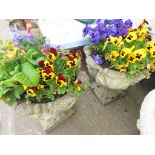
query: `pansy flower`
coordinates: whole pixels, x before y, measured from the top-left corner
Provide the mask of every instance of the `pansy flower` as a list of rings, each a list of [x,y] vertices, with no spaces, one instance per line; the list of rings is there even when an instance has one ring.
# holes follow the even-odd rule
[[[75,57],[73,56],[75,55],[69,54],[68,56],[67,67],[70,68],[71,68],[75,67],[78,63],[78,59]]]
[[[134,63],[136,60],[135,53],[134,52],[130,52],[128,55],[128,61],[132,63]]]
[[[55,76],[55,74],[50,67],[47,67],[47,68],[41,71],[41,76],[43,80],[43,81],[47,82],[52,80]]]
[[[151,70],[152,69],[155,69],[155,60],[153,60],[150,65]]]
[[[121,44],[122,40],[122,36],[118,37],[110,37],[110,42],[114,45],[119,46]]]
[[[125,48],[125,47],[121,50],[120,55],[120,57],[123,58],[129,53],[131,52],[131,48]]]
[[[27,93],[29,95],[33,97],[36,96],[36,91],[39,89],[36,87],[30,88],[24,85],[24,87],[23,85],[24,89]]]
[[[59,73],[57,77],[56,75],[56,84],[60,87],[66,86],[67,84],[66,80],[62,73]]]
[[[72,55],[76,58],[80,60],[82,59],[82,52],[79,50],[73,49],[75,50],[71,50],[69,55]]]
[[[116,66],[116,70],[117,69],[121,72],[126,72],[127,70],[127,68],[125,66],[117,64]]]
[[[148,52],[153,51],[155,51],[155,43],[153,41],[149,41],[149,43],[148,41],[145,47],[145,48]]]
[[[43,68],[40,68],[38,69],[40,73],[40,78],[44,79],[42,80],[46,82],[52,80],[55,76],[53,63],[52,65],[51,62],[47,60],[43,61],[43,60],[39,61],[38,64]]]
[[[127,36],[125,40],[128,42],[131,42],[137,39],[137,35],[136,32],[130,32]]]
[[[51,62],[55,61],[58,54],[57,50],[54,48],[50,48],[49,51],[48,55],[47,53],[47,57]]]
[[[134,51],[136,60],[141,60],[146,57],[146,50],[144,49],[139,49]]]
[[[81,91],[81,87],[82,81],[77,79],[74,81],[74,84],[77,90],[80,91]]]
[[[109,57],[111,61],[112,59],[113,61],[117,59],[116,58],[120,55],[119,54],[116,50],[113,50],[110,55]]]

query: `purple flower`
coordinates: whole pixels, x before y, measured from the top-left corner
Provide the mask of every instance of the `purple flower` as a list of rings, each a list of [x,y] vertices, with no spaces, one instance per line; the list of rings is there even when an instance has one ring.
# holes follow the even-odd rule
[[[130,27],[132,27],[132,22],[129,18],[128,20],[126,20],[124,24],[129,28]]]
[[[90,34],[91,38],[90,38],[92,42],[98,44],[100,39],[99,32],[94,32],[92,31],[88,34]]]
[[[111,24],[111,20],[107,19],[105,19],[103,23],[105,27],[106,26],[109,24]]]
[[[91,28],[92,27],[90,27],[87,25],[86,25],[83,30],[83,35],[84,37],[90,32]]]
[[[43,45],[42,48],[49,47],[50,47],[50,40],[48,38]]]
[[[126,26],[123,26],[119,31],[117,37],[121,36],[125,36],[128,32],[128,30]]]
[[[103,59],[97,55],[92,55],[93,60],[98,64],[102,64],[103,63]]]
[[[116,34],[118,30],[117,27],[113,26],[107,28],[108,30],[108,35],[111,36],[115,36],[115,34]]]
[[[100,40],[106,41],[104,40],[111,36],[117,37],[121,36],[125,37],[126,36],[128,32],[128,28],[132,26],[132,24],[131,20],[127,19],[124,23],[122,19],[111,19],[113,20],[105,19],[106,20],[97,19],[96,22],[96,26],[92,28],[87,25],[85,27],[83,30],[83,36],[89,35],[90,37],[91,42],[97,44],[98,44]]]
[[[18,43],[20,42],[22,38],[21,39],[21,35],[20,31],[16,30],[18,31],[15,31],[13,38],[13,42],[16,44],[20,44]]]
[[[119,26],[123,25],[123,20],[121,19],[114,19],[111,21],[113,25],[114,24],[116,27],[121,27]]]

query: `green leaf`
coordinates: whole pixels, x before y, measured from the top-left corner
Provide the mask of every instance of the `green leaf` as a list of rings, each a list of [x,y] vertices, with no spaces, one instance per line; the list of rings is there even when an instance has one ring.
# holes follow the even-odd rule
[[[37,61],[32,57],[38,54],[39,52],[38,51],[34,49],[32,49],[28,50],[28,52],[26,54],[26,58],[28,61],[29,62],[34,65],[37,65],[38,63],[38,61]]]
[[[10,89],[5,87],[0,87],[0,98],[1,100],[2,96],[6,94]]]
[[[21,68],[22,66],[22,68],[21,72],[20,72],[16,74],[11,78],[7,80],[0,82],[0,85],[8,85],[6,86],[12,85],[15,83],[13,82],[18,82],[23,85],[26,85],[28,87],[34,87],[38,86],[40,78],[40,75],[38,71],[34,68],[33,67],[30,63],[26,62],[27,63],[22,64]]]
[[[23,88],[23,86],[20,86],[16,88],[15,91],[15,97],[19,99],[20,99],[20,95],[22,95],[25,91]]]
[[[64,94],[66,92],[66,88],[64,87],[59,87],[57,93],[58,91],[59,96],[61,94]]]

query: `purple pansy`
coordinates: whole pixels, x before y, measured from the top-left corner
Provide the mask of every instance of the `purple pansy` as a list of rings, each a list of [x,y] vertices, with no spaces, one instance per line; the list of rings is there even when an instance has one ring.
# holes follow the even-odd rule
[[[98,64],[102,64],[103,62],[103,58],[99,57],[99,55],[92,55],[93,60]]]
[[[128,27],[132,27],[132,22],[129,18],[128,20],[126,20],[124,24]]]
[[[92,31],[88,34],[92,37],[90,38],[92,42],[97,44],[98,42],[99,44],[100,36],[98,30],[97,32],[93,31]]]
[[[83,30],[83,35],[84,37],[88,34],[91,29],[91,27],[90,27],[87,25],[86,25]]]
[[[96,22],[96,26],[94,27],[93,28],[87,25],[85,27],[83,30],[83,35],[84,37],[88,35],[90,36],[90,39],[92,43],[98,44],[100,42],[98,41],[103,41],[109,37],[112,36],[117,37],[121,36],[124,37],[126,36],[128,32],[128,28],[132,27],[132,23],[130,19],[126,20],[125,22],[121,19],[111,19],[113,20],[105,19],[106,20],[97,19]]]

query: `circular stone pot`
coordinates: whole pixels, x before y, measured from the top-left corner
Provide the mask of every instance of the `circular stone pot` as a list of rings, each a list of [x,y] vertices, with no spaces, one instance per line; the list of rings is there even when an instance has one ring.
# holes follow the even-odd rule
[[[65,95],[53,101],[46,103],[42,103],[28,104],[24,102],[20,104],[17,105],[16,103],[11,107],[5,103],[1,103],[0,106],[0,123],[1,127],[0,130],[0,134],[45,134],[68,119],[74,112],[74,111],[73,107],[76,102],[76,97],[74,97],[68,94]],[[77,76],[79,80],[80,78],[83,82],[87,82],[90,80],[89,79],[87,75],[84,71],[80,71]]]
[[[89,46],[85,46],[83,50],[86,56],[86,62],[88,70],[89,73],[91,77],[95,78],[95,81],[100,84],[111,89],[120,90],[124,90],[128,88],[128,87],[137,83],[143,79],[147,77],[143,75],[139,77],[130,80],[127,78],[127,74],[122,72],[117,71],[107,68],[103,68],[99,65],[93,60],[91,55],[92,53],[92,46],[88,45]]]
[[[155,135],[155,97],[154,99],[155,93],[155,89],[154,89],[148,93],[145,97],[142,103],[140,111],[140,117],[137,121],[137,127],[140,131],[140,134],[143,135]]]

